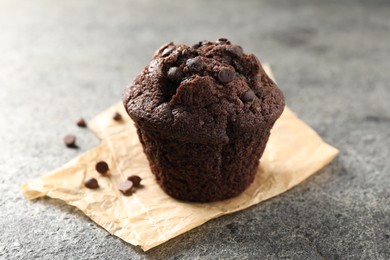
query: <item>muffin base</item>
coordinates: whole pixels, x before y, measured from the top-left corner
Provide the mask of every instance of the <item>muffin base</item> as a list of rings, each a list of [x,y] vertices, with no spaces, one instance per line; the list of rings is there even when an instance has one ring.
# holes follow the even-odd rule
[[[262,128],[252,133],[241,133],[238,131],[231,131],[227,133],[229,137],[229,142],[217,144],[207,143],[191,143],[174,140],[164,139],[157,133],[146,131],[138,127],[137,132],[150,164],[151,169],[158,183],[165,192],[176,199],[195,202],[212,202],[227,199],[238,195],[244,191],[253,181],[257,172],[260,157],[263,153],[270,134],[271,127]]]

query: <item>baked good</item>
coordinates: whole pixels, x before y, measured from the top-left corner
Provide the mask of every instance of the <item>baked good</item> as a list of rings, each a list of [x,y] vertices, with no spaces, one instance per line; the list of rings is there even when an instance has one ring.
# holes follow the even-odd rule
[[[260,158],[265,148],[272,126],[284,109],[284,98],[277,86],[266,74],[256,56],[252,54],[245,54],[240,46],[232,44],[226,39],[220,39],[216,42],[204,41],[191,46],[169,42],[156,51],[151,61],[124,92],[123,101],[125,108],[137,127],[139,139],[158,183],[165,192],[175,198],[182,200],[200,202],[210,202],[230,198],[243,192],[253,181],[257,171]]]

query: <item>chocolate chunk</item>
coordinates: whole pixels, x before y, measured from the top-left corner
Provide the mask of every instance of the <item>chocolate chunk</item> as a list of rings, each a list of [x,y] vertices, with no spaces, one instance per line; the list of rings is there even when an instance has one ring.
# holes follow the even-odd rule
[[[118,189],[125,195],[130,195],[132,193],[133,187],[134,186],[132,181],[127,180],[123,182],[118,185]]]
[[[63,140],[64,140],[65,145],[70,148],[76,148],[76,137],[73,135],[66,135]]]
[[[182,70],[178,67],[171,67],[168,71],[167,75],[170,80],[174,81],[179,82],[183,79],[184,75]]]
[[[76,122],[77,126],[82,127],[83,127],[83,128],[87,126],[87,125],[84,119],[83,118],[79,118]]]
[[[106,174],[108,172],[109,168],[108,164],[104,161],[100,161],[96,163],[95,167],[96,171],[100,173],[101,174]]]
[[[116,121],[121,121],[122,119],[121,113],[120,115],[118,112],[115,112],[114,116],[113,114],[113,119]]]
[[[244,102],[248,102],[253,101],[256,95],[255,95],[254,91],[250,89],[251,90],[249,90],[245,92],[241,95],[241,100]]]
[[[175,49],[172,47],[168,47],[164,49],[162,53],[162,57],[165,57],[172,53],[172,51]]]
[[[227,83],[233,80],[234,76],[234,72],[230,69],[226,68],[224,68],[220,70],[218,74],[218,79],[223,83]]]
[[[132,182],[134,186],[135,187],[139,186],[142,179],[138,176],[137,175],[134,175],[130,176],[126,179]]]
[[[84,186],[90,189],[95,189],[99,188],[99,186],[98,182],[95,178],[91,177],[87,177],[84,181]]]
[[[203,68],[203,62],[200,57],[196,57],[187,60],[186,65],[192,72],[200,72]]]
[[[243,50],[241,46],[237,45],[233,45],[235,46],[230,47],[228,50],[235,55],[239,57],[240,56],[243,54]]]

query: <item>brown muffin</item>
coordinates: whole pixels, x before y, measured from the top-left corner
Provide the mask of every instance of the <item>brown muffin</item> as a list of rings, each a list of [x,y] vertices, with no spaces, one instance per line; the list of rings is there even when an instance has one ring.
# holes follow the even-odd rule
[[[138,129],[138,135],[157,181],[166,193],[177,199],[200,202],[208,202],[226,199],[237,195],[244,191],[253,181],[257,171],[260,158],[265,148],[273,124],[283,111],[284,105],[283,95],[276,85],[265,73],[258,59],[252,54],[245,54],[240,46],[231,44],[227,39],[220,39],[215,42],[203,41],[191,47],[180,44],[168,43],[161,47],[154,55],[151,61],[126,90],[123,99],[126,109]]]

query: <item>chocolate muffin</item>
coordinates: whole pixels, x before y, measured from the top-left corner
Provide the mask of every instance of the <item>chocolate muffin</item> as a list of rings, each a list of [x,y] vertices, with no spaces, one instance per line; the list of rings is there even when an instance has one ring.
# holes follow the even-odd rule
[[[273,81],[267,76],[255,55],[244,53],[242,47],[232,44],[226,39],[220,39],[215,42],[203,41],[192,46],[170,43],[163,45],[154,55],[151,61],[135,79],[132,85],[127,88],[123,97],[123,102],[128,113],[138,130],[139,139],[158,183],[166,193],[177,199],[198,202],[210,202],[230,198],[243,192],[253,181],[257,171],[260,158],[265,148],[272,126],[284,109],[284,99],[281,92]]]

